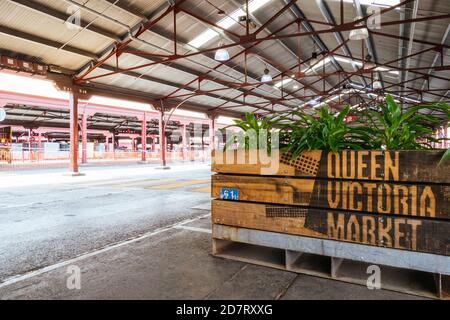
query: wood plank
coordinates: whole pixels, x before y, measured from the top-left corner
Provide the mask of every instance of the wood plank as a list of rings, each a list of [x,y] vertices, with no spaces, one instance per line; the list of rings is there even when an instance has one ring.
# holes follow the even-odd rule
[[[225,152],[217,151],[213,153],[212,172],[232,174],[264,175],[285,176],[310,177],[333,179],[375,181],[412,182],[450,184],[450,163],[440,166],[438,164],[444,152],[442,151],[344,151],[335,153],[318,151],[306,151],[298,158],[294,160],[288,155],[279,155],[274,153],[271,158],[261,161],[262,157],[255,151],[234,150]]]
[[[338,209],[372,213],[450,219],[450,186],[442,185],[406,184],[360,181],[348,181],[309,179],[286,178],[259,176],[247,176],[225,175],[212,175],[212,198],[220,199],[222,189],[230,188],[239,190],[239,201],[244,201],[291,205],[309,206],[326,209]]]
[[[286,249],[286,270],[294,272],[322,277],[366,286],[368,276],[367,271],[369,266],[374,265],[380,266],[382,270],[382,279],[381,288],[431,298],[439,298],[433,284],[433,272],[449,272],[449,257],[409,251],[372,247],[370,246],[297,236],[251,229],[239,228],[221,225],[213,225],[213,245],[216,240],[230,245],[234,244],[241,249],[225,247],[217,256],[239,261],[243,261],[253,248],[257,251],[259,246]],[[333,262],[337,260],[341,262],[338,273],[333,277],[330,268],[330,260],[329,256]],[[261,259],[251,259],[253,263],[264,266],[272,253],[265,252]],[[440,297],[443,299],[450,298],[443,293]],[[442,268],[435,269],[438,265]],[[310,253],[300,251],[304,250]]]
[[[450,222],[430,219],[415,219],[411,218],[336,211],[290,206],[278,206],[250,203],[214,200],[212,204],[212,220],[214,224],[268,231],[318,238],[363,244],[367,245],[444,255],[450,255]]]

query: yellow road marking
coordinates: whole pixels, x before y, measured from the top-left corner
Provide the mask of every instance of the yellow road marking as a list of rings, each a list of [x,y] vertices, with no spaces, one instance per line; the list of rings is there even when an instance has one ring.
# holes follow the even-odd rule
[[[207,193],[211,193],[211,187],[207,187],[205,188],[194,189],[190,191],[194,192]]]
[[[142,188],[169,183],[170,183],[177,180],[174,179],[147,179],[149,180],[141,181],[143,180],[138,181],[120,184],[116,184],[112,185],[113,187],[120,188],[140,187]]]
[[[146,188],[146,189],[159,190],[170,190],[184,187],[188,186],[197,185],[203,184],[210,183],[210,180],[193,180],[189,181],[185,181],[169,184],[151,187]]]

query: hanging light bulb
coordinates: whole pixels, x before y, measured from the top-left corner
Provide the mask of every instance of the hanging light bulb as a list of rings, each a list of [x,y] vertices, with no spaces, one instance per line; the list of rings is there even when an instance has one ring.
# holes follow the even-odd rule
[[[350,40],[363,40],[368,38],[369,36],[368,30],[367,29],[362,22],[355,24],[356,27],[362,27],[360,28],[351,30],[349,37]],[[362,17],[361,16],[357,16],[354,21],[357,21],[362,19]]]
[[[221,48],[217,50],[215,54],[215,60],[220,61],[228,61],[230,58],[229,52],[225,49],[223,48]],[[219,43],[219,47],[223,46],[224,45],[222,41]]]
[[[372,85],[374,90],[378,90],[382,89],[382,85],[381,81],[379,81],[378,79],[374,81],[373,85]]]
[[[315,66],[313,65],[317,64],[318,60],[318,53],[314,51],[315,52],[312,52],[310,63],[311,66]]]
[[[372,61],[372,57],[369,53],[365,58],[365,69],[375,69],[376,67],[375,63],[373,62]],[[370,70],[373,71],[375,70]]]
[[[264,74],[261,79],[261,82],[272,82],[273,80],[272,76],[270,75],[270,71],[266,65],[266,69],[264,70]]]

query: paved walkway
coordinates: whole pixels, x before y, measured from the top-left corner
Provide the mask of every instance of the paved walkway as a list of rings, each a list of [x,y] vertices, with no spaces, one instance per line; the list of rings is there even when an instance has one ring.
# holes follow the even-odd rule
[[[416,297],[385,291],[372,291],[363,287],[217,258],[211,257],[210,188],[210,166],[202,165],[175,166],[169,171],[156,170],[150,166],[109,167],[85,168],[86,176],[76,178],[63,176],[61,170],[37,171],[18,174],[0,174],[2,181],[0,188],[0,299],[407,299]],[[81,290],[71,290],[76,282],[77,271],[81,272]]]

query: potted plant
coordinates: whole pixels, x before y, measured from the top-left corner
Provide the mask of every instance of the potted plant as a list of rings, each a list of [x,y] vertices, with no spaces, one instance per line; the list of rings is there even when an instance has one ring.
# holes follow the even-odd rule
[[[212,178],[213,206],[213,222],[217,224],[349,242],[450,256],[450,197],[448,191],[450,180],[449,151],[442,157],[442,150],[432,150],[432,143],[440,141],[433,136],[435,127],[442,119],[428,113],[440,112],[448,122],[450,115],[449,106],[441,103],[415,106],[404,112],[390,95],[377,111],[370,110],[358,115],[358,120],[348,124],[346,120],[351,111],[350,106],[333,115],[327,107],[319,108],[316,117],[303,112],[295,111],[284,117],[256,120],[254,115],[247,114],[246,119],[235,123],[245,131],[278,130],[282,136],[276,169],[272,174],[262,174],[262,169],[269,165],[262,163],[242,163],[230,161],[213,161],[212,171],[217,173]],[[228,140],[226,154],[232,160],[250,158],[239,154],[249,153],[254,146],[246,135],[234,151],[227,149],[238,140]],[[273,140],[273,133],[268,140]]]

